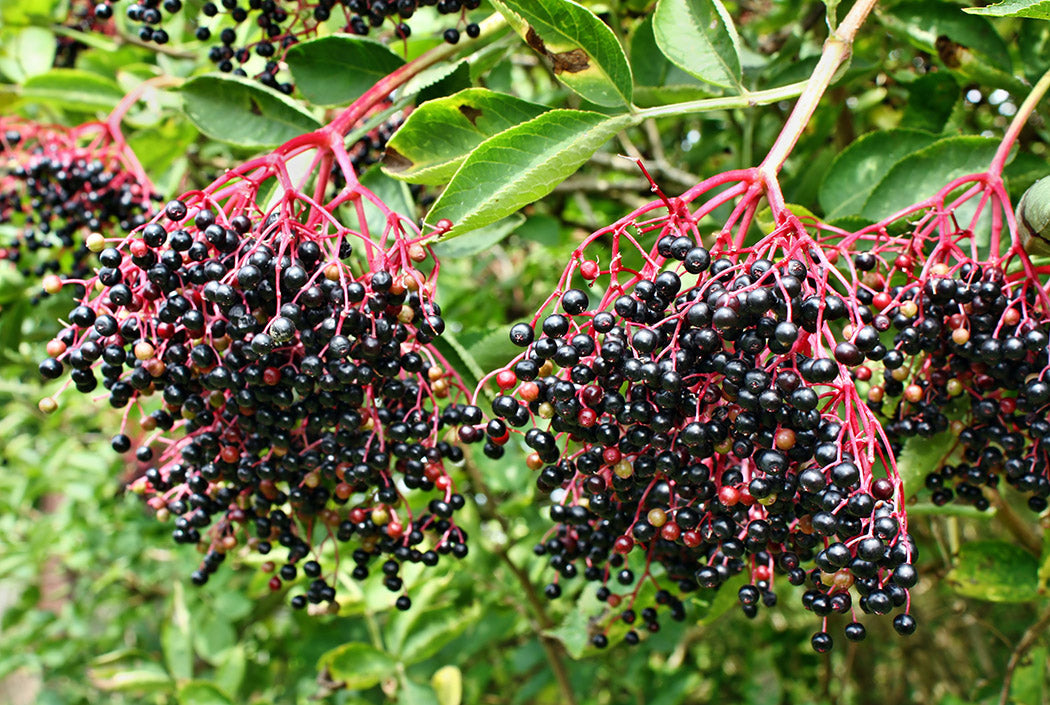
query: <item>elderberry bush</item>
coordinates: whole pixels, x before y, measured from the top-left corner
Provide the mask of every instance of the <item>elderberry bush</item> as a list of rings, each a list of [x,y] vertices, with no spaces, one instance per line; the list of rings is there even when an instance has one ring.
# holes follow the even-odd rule
[[[901,635],[915,631],[907,590],[916,584],[915,545],[907,533],[900,482],[893,472],[877,477],[874,457],[892,467],[886,435],[857,395],[847,369],[864,361],[864,352],[853,342],[840,342],[845,326],[857,326],[869,313],[847,294],[837,294],[826,254],[799,224],[786,224],[742,255],[737,247],[719,244],[712,253],[701,244],[693,215],[664,198],[584,240],[549,301],[559,308],[511,328],[510,340],[527,351],[494,378],[502,393],[493,401],[483,449],[491,457],[499,457],[512,429],[522,429],[539,489],[552,497],[553,535],[535,548],[556,573],[545,594],[557,599],[563,582],[579,576],[599,584],[597,596],[609,609],[591,643],[605,647],[612,622],[629,624],[624,640],[638,644],[641,631],[658,631],[661,607],[673,619],[684,620],[689,593],[710,594],[739,575],[747,576],[737,595],[747,616],[777,604],[775,576],[806,588],[801,603],[824,624],[811,643],[818,652],[832,648],[826,620],[832,613],[853,615],[845,633],[852,641],[865,637],[857,613],[889,615]],[[588,248],[610,235],[614,242],[607,270],[585,256]],[[651,581],[656,605],[640,605],[641,589]],[[624,262],[631,255],[642,263],[637,271]],[[639,246],[645,237],[656,239],[651,251]],[[472,428],[460,438],[479,441]]]
[[[79,393],[93,393],[101,381],[112,407],[124,410],[124,427],[112,439],[114,451],[134,454],[145,469],[133,486],[162,517],[174,517],[173,541],[199,546],[205,554],[192,580],[201,585],[240,544],[269,558],[262,563],[274,591],[299,580],[304,587],[291,597],[294,608],[321,603],[334,610],[338,556],[355,563],[350,576],[363,580],[379,565],[384,586],[398,595],[396,607],[409,608],[400,567],[409,563],[434,566],[443,554],[459,559],[467,554],[467,533],[455,524],[454,513],[465,506],[445,467],[462,459],[462,451],[445,440],[450,428],[481,421],[481,410],[464,402],[462,384],[431,344],[445,329],[435,290],[438,267],[419,230],[358,184],[345,146],[326,128],[225,175],[205,189],[169,202],[158,216],[126,236],[91,239],[101,268],[82,284],[87,292],[68,316],[68,325],[47,347],[51,356],[39,366],[43,378],[66,375]],[[259,194],[282,176],[285,161],[309,152],[343,169],[337,185],[326,168],[309,179],[310,194],[290,186],[268,210],[259,206]],[[383,231],[370,233],[367,219],[351,207],[346,225],[334,216],[343,204],[363,201],[360,206],[382,214]]]

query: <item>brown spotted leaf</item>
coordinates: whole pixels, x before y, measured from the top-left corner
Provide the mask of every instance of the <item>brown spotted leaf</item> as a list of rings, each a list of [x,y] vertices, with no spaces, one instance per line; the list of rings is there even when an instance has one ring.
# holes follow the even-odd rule
[[[630,67],[625,53],[611,29],[588,9],[570,0],[492,0],[495,6],[530,47],[543,56],[560,81],[587,100],[599,105],[615,107],[631,104],[633,81]]]

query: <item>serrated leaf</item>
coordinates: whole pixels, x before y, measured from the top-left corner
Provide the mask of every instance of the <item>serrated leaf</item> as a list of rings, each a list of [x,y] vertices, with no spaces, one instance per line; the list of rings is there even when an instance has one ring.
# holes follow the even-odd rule
[[[482,88],[469,88],[450,96],[425,102],[410,114],[406,121],[387,143],[383,169],[387,174],[409,182],[434,185],[446,183],[470,153],[487,138],[539,115],[549,108]]]
[[[29,78],[22,87],[20,94],[23,99],[55,105],[64,109],[84,111],[111,111],[125,94],[115,82],[99,75],[75,69],[53,69],[45,73]]]
[[[184,110],[192,122],[206,135],[217,140],[244,147],[272,147],[319,128],[321,124],[296,102],[284,95],[250,80],[226,75],[205,75],[188,80],[181,88]]]
[[[352,642],[340,646],[324,654],[319,661],[319,669],[327,668],[331,679],[336,682],[344,683],[347,689],[358,690],[373,687],[389,676],[394,675],[397,663],[393,657],[367,644]]]
[[[285,57],[297,87],[304,97],[314,105],[331,106],[350,103],[359,97],[381,79],[404,64],[404,60],[384,45],[372,40],[348,35],[333,35],[295,44],[288,51]]]
[[[463,163],[427,216],[427,222],[432,225],[442,219],[448,218],[454,225],[444,239],[450,239],[503,218],[550,193],[556,185],[572,174],[609,138],[632,123],[632,116],[608,117],[594,112],[558,109],[550,111],[490,138],[477,147]]]
[[[828,220],[859,214],[871,193],[894,165],[908,155],[930,145],[938,139],[934,134],[916,130],[887,130],[865,134],[851,144],[837,156],[829,169],[819,190],[818,200]]]
[[[742,72],[739,55],[739,40],[731,18],[719,0],[659,0],[653,18],[653,29],[657,45],[665,56],[673,63],[688,73],[708,83],[733,89],[740,94],[744,90],[741,81]]]
[[[459,258],[473,256],[492,247],[507,237],[526,221],[522,214],[512,214],[511,216],[476,230],[464,236],[451,241],[437,243],[434,247],[435,255],[441,260],[451,258]]]
[[[947,575],[948,582],[959,594],[987,601],[1012,603],[1029,601],[1038,597],[1038,565],[1036,557],[1011,542],[989,540],[966,543],[961,546],[953,567]]]
[[[987,169],[999,146],[999,141],[993,138],[973,136],[961,136],[942,139],[924,148],[910,154],[893,165],[867,199],[861,212],[864,217],[877,221],[934,194],[953,179]]]
[[[901,453],[896,457],[896,467],[903,484],[905,497],[912,497],[925,486],[925,477],[933,472],[938,471],[942,463],[957,441],[957,437],[949,432],[944,432],[929,438],[908,438]]]
[[[1014,17],[1050,20],[1050,0],[1005,0],[1002,2],[984,7],[972,7],[964,8],[964,12],[975,15],[999,17]]]
[[[178,690],[178,701],[180,705],[233,705],[233,700],[215,685],[202,681],[191,681],[181,686]]]
[[[435,671],[431,678],[431,685],[437,697],[439,705],[460,705],[462,700],[463,682],[463,676],[461,671],[456,665],[446,665]]]
[[[598,105],[609,106],[630,105],[632,98],[633,79],[627,58],[613,31],[587,8],[570,0],[493,0],[493,5],[507,18],[508,22],[527,43],[550,62],[553,72],[567,86],[584,98]]]

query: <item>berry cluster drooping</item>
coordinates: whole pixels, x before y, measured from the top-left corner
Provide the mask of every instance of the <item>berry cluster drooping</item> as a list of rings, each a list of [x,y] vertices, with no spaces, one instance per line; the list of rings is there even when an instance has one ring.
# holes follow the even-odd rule
[[[458,15],[456,26],[445,28],[442,37],[447,43],[456,44],[460,38],[460,26],[469,37],[479,37],[480,25],[468,21],[466,13],[479,7],[480,0],[305,0],[251,0],[239,3],[235,0],[209,1],[200,6],[199,14],[193,18],[197,26],[195,36],[198,41],[218,40],[207,55],[220,71],[240,76],[252,75],[265,85],[289,94],[293,89],[292,83],[279,80],[282,59],[289,48],[298,42],[334,31],[364,36],[379,32],[390,26],[385,38],[394,41],[404,41],[412,34],[411,19],[421,8],[434,7],[439,15]],[[186,14],[183,0],[142,0],[126,4],[126,18],[138,25],[138,39],[160,45],[167,44],[172,38],[165,26],[170,17],[179,13]],[[105,20],[114,16],[118,0],[103,0],[93,8],[93,17]],[[253,55],[260,57],[261,71],[247,66]]]
[[[588,237],[577,250],[557,289],[533,321],[514,325],[509,336],[527,351],[494,377],[501,392],[493,402],[484,451],[498,458],[511,429],[523,429],[538,487],[552,496],[553,533],[537,549],[557,572],[546,593],[557,598],[563,581],[579,576],[601,584],[596,595],[609,606],[606,620],[591,641],[604,647],[613,621],[629,624],[628,643],[641,639],[636,621],[642,588],[651,582],[657,603],[675,619],[685,618],[685,594],[714,590],[744,575],[738,596],[748,616],[776,603],[772,580],[780,573],[792,584],[808,586],[802,603],[826,625],[812,640],[818,652],[831,648],[826,619],[835,612],[854,615],[845,633],[850,640],[864,637],[855,613],[895,614],[894,625],[901,634],[913,631],[908,591],[916,582],[914,545],[907,534],[902,488],[880,424],[859,398],[847,370],[863,361],[863,352],[843,334],[862,325],[868,312],[851,298],[852,287],[797,218],[783,210],[775,230],[747,249],[732,240],[744,238],[763,185],[751,170],[718,176],[677,199],[662,198]],[[696,223],[720,204],[738,195],[744,197],[710,251],[703,246]],[[647,631],[659,629],[658,609],[648,605],[640,612]],[[688,203],[716,186],[729,185],[693,211]],[[463,429],[463,440],[480,440],[475,429]],[[603,266],[594,253],[611,243]]]
[[[134,486],[160,514],[175,516],[174,541],[198,545],[206,554],[192,580],[202,584],[240,543],[274,559],[265,563],[274,591],[304,575],[309,584],[291,599],[294,607],[325,603],[334,610],[336,566],[341,555],[354,561],[353,577],[364,579],[379,560],[385,587],[403,593],[402,564],[434,565],[442,554],[467,555],[467,536],[452,517],[464,504],[445,467],[461,459],[461,450],[446,441],[446,429],[481,422],[481,410],[464,403],[462,383],[430,343],[445,330],[435,289],[439,266],[414,222],[394,212],[358,182],[339,130],[329,126],[236,168],[206,188],[169,202],[161,214],[126,237],[108,238],[100,250],[98,274],[82,282],[88,293],[68,315],[68,326],[50,345],[40,371],[45,378],[58,378],[71,368],[70,379],[79,392],[91,393],[101,380],[113,407],[125,410],[123,425],[112,447],[150,466]],[[306,176],[291,177],[287,162],[313,154],[315,169]],[[396,606],[407,610],[411,598],[402,593]],[[331,178],[332,164],[340,168],[340,185]]]
[[[156,199],[152,186],[119,132],[119,122],[89,123],[72,128],[40,124],[18,118],[0,118],[0,224],[9,224],[15,238],[0,244],[0,258],[20,263],[25,273],[40,276],[50,273],[68,274],[81,279],[90,272],[91,260],[86,241],[90,233],[132,229],[144,224]],[[46,290],[54,291],[61,283],[48,280]]]
[[[888,418],[886,429],[898,453],[908,438],[928,438],[949,430],[956,440],[938,466],[926,469],[925,485],[934,504],[942,505],[955,498],[985,510],[991,504],[986,490],[994,491],[1002,480],[1028,496],[1028,504],[1036,513],[1045,510],[1050,492],[1050,386],[1050,298],[1038,278],[1046,273],[1030,263],[1013,227],[1009,243],[1002,236],[1003,222],[1015,220],[1002,185],[983,173],[955,181],[932,198],[886,220],[841,239],[842,251],[864,249],[850,260],[861,281],[856,298],[872,313],[870,324],[856,331],[856,340],[889,340],[866,354],[872,365],[856,368],[857,379],[867,384],[867,405]],[[960,227],[955,215],[971,199],[984,199],[965,227]],[[902,236],[897,223],[906,215],[911,224]],[[963,197],[947,200],[959,187],[969,187]]]

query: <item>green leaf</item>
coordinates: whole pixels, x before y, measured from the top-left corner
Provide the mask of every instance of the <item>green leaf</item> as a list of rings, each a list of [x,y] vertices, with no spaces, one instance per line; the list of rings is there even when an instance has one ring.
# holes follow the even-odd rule
[[[184,109],[192,122],[206,135],[217,140],[244,147],[272,147],[319,128],[321,124],[293,100],[275,90],[264,87],[253,81],[225,75],[209,75],[192,78],[181,87]]]
[[[686,72],[711,84],[734,89],[738,94],[744,91],[741,81],[742,71],[739,56],[739,38],[736,34],[731,18],[719,0],[660,0],[654,13],[653,26],[656,42],[665,56]]]
[[[1045,646],[1040,645],[1032,648],[1018,665],[1010,685],[1009,705],[1045,705],[1048,692],[1047,678],[1048,674],[1048,657],[1050,650]]]
[[[343,683],[347,689],[360,690],[375,686],[385,678],[394,675],[397,663],[393,657],[365,643],[351,642],[340,646],[324,654],[319,661],[319,669],[328,669],[330,680]]]
[[[456,665],[446,665],[435,671],[431,678],[431,685],[435,692],[439,705],[458,705],[462,702],[463,678],[461,670]]]
[[[632,116],[608,117],[594,112],[558,109],[547,112],[529,121],[493,136],[478,146],[463,163],[427,216],[427,222],[433,224],[444,218],[451,220],[454,226],[445,239],[452,238],[501,219],[550,193],[556,185],[572,174],[603,144],[616,133],[632,123]]]
[[[864,217],[877,221],[934,194],[953,179],[987,169],[999,145],[999,141],[993,138],[973,136],[961,136],[942,139],[901,159],[887,172],[868,198],[861,212]]]
[[[469,88],[454,95],[425,102],[411,113],[405,122],[387,143],[383,169],[387,174],[409,182],[434,185],[446,183],[453,175],[472,150],[488,138],[509,128],[536,117],[549,109],[511,96],[481,88]]]
[[[1003,541],[988,540],[967,543],[961,546],[954,565],[946,577],[949,583],[959,594],[987,601],[1012,603],[1029,601],[1038,597],[1038,566],[1036,558],[1015,544]]]
[[[170,674],[177,679],[188,679],[192,677],[193,671],[193,656],[192,641],[189,625],[189,616],[184,600],[184,594],[180,584],[176,584],[173,593],[171,615],[161,628],[161,643],[164,660]]]
[[[943,38],[938,47],[938,40],[943,37],[969,50],[1001,71],[1012,72],[1012,63],[1007,45],[988,20],[982,17],[960,13],[958,6],[947,3],[915,0],[896,5],[879,15],[880,20],[894,32],[904,34],[916,47],[935,54],[943,53],[946,48]]]
[[[193,641],[194,650],[198,656],[211,663],[215,663],[222,657],[224,653],[236,644],[237,636],[233,627],[224,615],[213,614],[203,615],[194,620]]]
[[[961,94],[961,89],[950,72],[938,72],[922,75],[907,85],[908,98],[901,121],[900,127],[924,130],[935,133],[942,132]]]
[[[399,705],[439,705],[438,697],[432,688],[428,685],[417,683],[409,679],[402,679],[397,701]]]
[[[522,351],[510,341],[507,326],[499,326],[488,330],[460,334],[459,339],[469,351],[472,357],[483,370],[491,370],[501,368]]]
[[[964,8],[964,12],[975,15],[998,17],[1017,17],[1050,20],[1050,0],[1004,0],[1002,2],[984,7],[974,7]]]
[[[178,700],[181,705],[233,705],[233,700],[215,685],[202,681],[191,681],[181,686],[178,691]]]
[[[570,0],[493,0],[493,4],[507,18],[508,22],[531,47],[550,61],[553,71],[564,84],[587,100],[602,106],[621,106],[631,104],[633,80],[627,58],[613,31],[588,9]]]
[[[894,165],[908,155],[930,145],[938,139],[935,135],[915,130],[887,130],[865,134],[851,144],[839,154],[829,169],[819,190],[818,200],[828,220],[859,214],[871,193]]]
[[[513,214],[508,217],[496,222],[478,229],[464,236],[451,241],[441,242],[434,246],[434,250],[439,259],[452,259],[473,256],[489,249],[507,237],[526,221],[522,214]]]
[[[92,73],[74,69],[53,69],[48,72],[28,79],[20,92],[23,99],[46,103],[70,110],[91,111],[108,111],[113,109],[125,94],[114,81]]]
[[[57,42],[54,33],[41,27],[28,26],[16,31],[4,31],[0,36],[0,73],[17,83],[24,82],[27,78],[49,72],[54,62]]]
[[[425,660],[433,655],[463,632],[475,615],[471,611],[455,606],[444,606],[420,612],[416,618],[410,622],[403,640],[400,644],[390,646],[404,664],[409,665]]]
[[[343,105],[354,101],[381,79],[404,64],[404,60],[384,45],[368,39],[345,35],[333,35],[292,45],[285,57],[297,88],[310,103],[321,106]]]
[[[99,690],[114,692],[161,692],[168,691],[172,685],[172,679],[162,667],[156,664],[148,663],[143,663],[135,667],[129,668],[122,665],[101,667],[89,669],[88,674],[92,685]]]
[[[944,432],[929,438],[910,437],[906,442],[903,449],[896,459],[896,466],[902,481],[906,497],[912,497],[925,486],[925,477],[939,468],[958,440],[951,432]]]
[[[696,615],[698,624],[702,625],[709,624],[724,614],[738,603],[739,588],[749,583],[749,575],[745,572],[731,577],[723,584],[715,590],[703,588],[697,592],[695,598],[697,606]]]
[[[247,663],[245,648],[241,645],[237,645],[227,651],[221,661],[216,668],[214,678],[215,684],[228,693],[237,694],[244,680]]]

